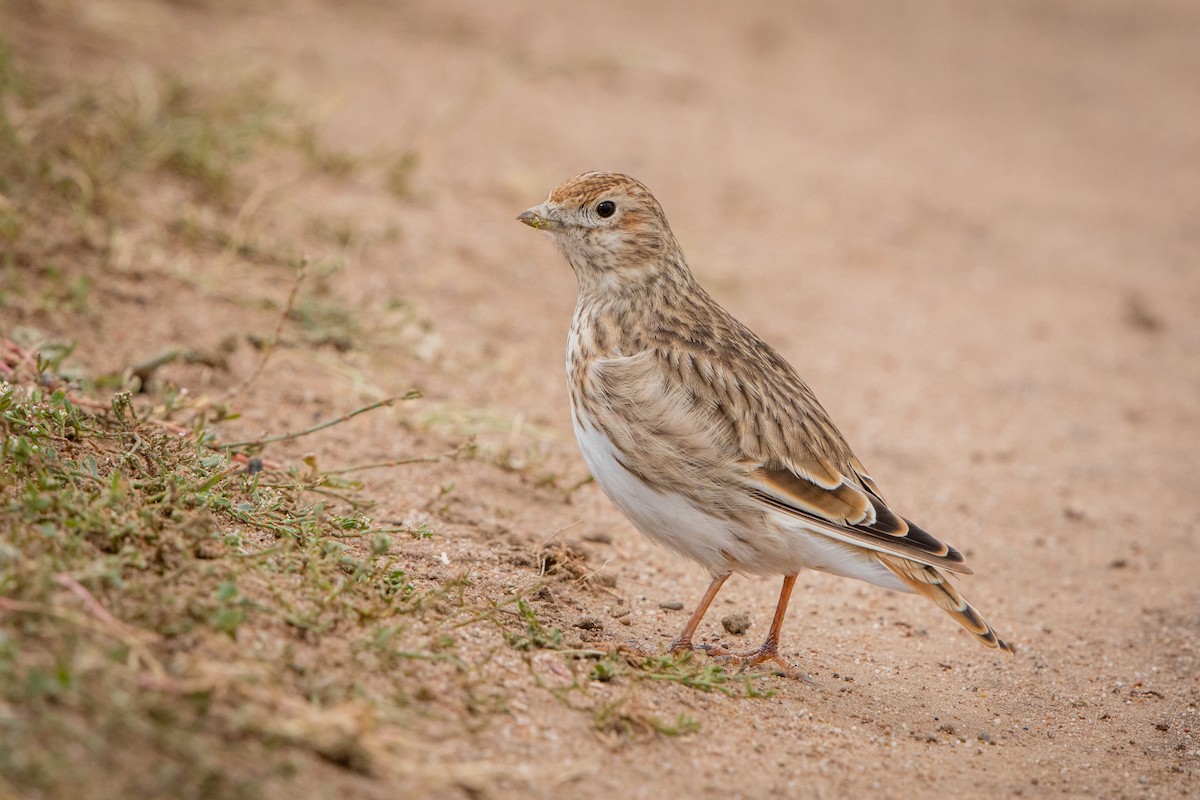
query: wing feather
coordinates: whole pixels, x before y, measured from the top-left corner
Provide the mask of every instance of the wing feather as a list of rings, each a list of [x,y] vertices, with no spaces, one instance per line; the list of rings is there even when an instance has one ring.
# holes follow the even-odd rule
[[[712,499],[741,487],[748,502],[780,511],[805,521],[809,527],[846,543],[968,575],[962,553],[891,510],[811,391],[779,356],[775,369],[766,372],[774,381],[750,380],[729,363],[713,359],[710,353],[694,352],[685,357],[651,349],[629,356],[592,360],[591,377],[607,390],[609,414],[595,414],[595,419],[621,417],[620,430],[608,431],[634,471],[652,485]],[[637,436],[638,431],[655,431],[656,437]]]
[[[963,574],[971,573],[959,551],[929,534],[921,528],[893,512],[881,500],[846,480],[834,490],[824,489],[784,468],[759,468],[751,473],[752,486],[758,491],[760,500],[777,509],[817,525],[820,530],[841,540],[881,552],[893,554]]]

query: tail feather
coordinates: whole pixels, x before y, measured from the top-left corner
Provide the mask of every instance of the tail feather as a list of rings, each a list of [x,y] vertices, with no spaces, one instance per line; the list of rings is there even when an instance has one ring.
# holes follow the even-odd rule
[[[946,612],[987,647],[1013,653],[1013,648],[998,636],[986,620],[948,581],[938,570],[933,567],[903,558],[883,553],[874,553],[880,562],[913,590],[929,599]]]

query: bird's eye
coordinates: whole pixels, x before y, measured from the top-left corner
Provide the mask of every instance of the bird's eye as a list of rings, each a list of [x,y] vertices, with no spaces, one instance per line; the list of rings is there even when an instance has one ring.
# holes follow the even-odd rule
[[[605,200],[599,203],[596,207],[596,213],[602,218],[607,218],[612,216],[616,210],[616,206],[614,202]]]

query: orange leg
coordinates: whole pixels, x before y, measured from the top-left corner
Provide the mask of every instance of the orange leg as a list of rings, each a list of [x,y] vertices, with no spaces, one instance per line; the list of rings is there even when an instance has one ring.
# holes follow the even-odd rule
[[[793,574],[784,577],[780,595],[775,611],[770,629],[766,640],[757,650],[737,655],[746,659],[746,665],[755,665],[769,660],[774,662],[788,672],[792,671],[792,666],[778,654],[778,645],[786,612],[797,576]]]
[[[709,650],[711,654],[732,659],[743,659],[743,667],[756,665],[771,660],[787,674],[804,680],[809,683],[813,683],[812,679],[800,673],[778,653],[778,645],[786,612],[797,576],[789,575],[784,577],[783,583],[767,639],[759,648],[748,652],[736,653],[722,648]]]
[[[729,572],[715,577],[711,583],[674,644],[669,648],[669,652],[675,653],[694,649],[692,642],[693,635],[715,597],[729,576]]]
[[[692,638],[698,626],[719,590],[729,576],[725,574],[714,578],[680,635],[669,651],[673,653],[700,649],[715,657],[743,660],[743,668],[772,660],[786,675],[799,678],[810,684],[816,685],[812,679],[798,671],[778,654],[778,645],[787,609],[797,576],[793,575],[784,576],[783,584],[766,641],[756,650],[737,654],[719,645],[714,646],[702,645],[698,647],[692,644]]]

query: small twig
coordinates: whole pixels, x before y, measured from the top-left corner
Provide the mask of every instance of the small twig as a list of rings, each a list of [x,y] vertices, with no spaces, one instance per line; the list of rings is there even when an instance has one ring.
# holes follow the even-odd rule
[[[53,578],[56,583],[67,588],[82,599],[93,615],[106,624],[115,625],[120,624],[82,584],[66,573],[60,573]]]
[[[544,549],[547,545],[561,534],[583,523],[583,520],[577,520],[556,530],[539,543],[538,550]]]
[[[421,397],[420,391],[414,389],[403,395],[390,397],[359,408],[337,418],[300,431],[238,442],[216,445],[218,449],[229,450],[246,447],[260,447],[265,444],[296,439],[348,421],[357,416],[384,406],[389,406],[398,401],[409,401]]]
[[[325,534],[323,538],[336,539],[349,539],[362,538],[379,534],[408,533],[412,533],[411,528],[395,527],[389,528],[372,528],[364,530],[339,532],[333,532]]]
[[[357,465],[336,470],[324,470],[320,473],[325,476],[340,475],[365,470],[401,466],[422,463],[437,463],[447,458],[455,458],[468,445],[462,445],[444,453],[427,456],[410,457],[381,462]]]
[[[166,351],[154,357],[146,359],[127,368],[128,374],[137,377],[143,387],[147,385],[159,368],[175,362],[181,362],[185,364],[199,364],[219,369],[226,369],[228,365],[226,357],[201,353],[188,348],[175,348]]]
[[[620,597],[621,595],[613,589],[598,582],[593,583],[592,578],[600,574],[602,570],[611,563],[611,559],[607,559],[597,567],[589,571],[585,571],[575,579],[576,583],[590,587],[595,586],[615,597]]]
[[[546,560],[542,555],[549,544],[552,541],[562,533],[572,528],[582,524],[583,520],[576,520],[576,521],[554,531],[539,544],[534,554],[535,561],[539,564],[539,577],[545,576],[546,572]]]
[[[356,511],[368,508],[375,502],[371,500],[355,500],[351,495],[339,492],[317,485],[306,485],[298,484],[290,487],[285,484],[265,484],[265,486],[282,489],[293,488],[300,491],[323,495],[340,501],[348,505]]]
[[[307,261],[305,261],[298,273],[296,278],[290,290],[286,301],[277,321],[275,329],[271,336],[262,346],[262,355],[252,372],[241,382],[217,400],[210,405],[217,406],[226,405],[248,388],[261,374],[265,368],[281,336],[283,328],[292,311],[300,287],[307,275]]]

